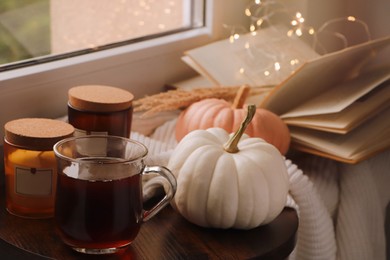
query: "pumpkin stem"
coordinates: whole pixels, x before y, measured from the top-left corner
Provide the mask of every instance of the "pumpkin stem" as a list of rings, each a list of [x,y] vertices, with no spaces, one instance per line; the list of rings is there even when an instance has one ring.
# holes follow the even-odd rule
[[[242,85],[237,92],[234,100],[232,106],[233,109],[241,109],[243,106],[250,91],[250,87],[247,85]]]
[[[239,128],[224,146],[224,150],[227,152],[232,153],[236,153],[239,151],[238,146],[238,142],[239,142],[247,127],[256,113],[256,105],[251,104],[253,105],[248,105],[247,114],[245,118],[242,122]]]

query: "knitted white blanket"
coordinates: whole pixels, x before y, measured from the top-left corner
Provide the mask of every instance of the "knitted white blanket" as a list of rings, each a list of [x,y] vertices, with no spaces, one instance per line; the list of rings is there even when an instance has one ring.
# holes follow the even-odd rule
[[[285,160],[289,175],[291,198],[287,201],[287,206],[295,207],[299,215],[299,224],[296,247],[289,259],[322,259],[327,260],[336,259],[341,260],[372,259],[377,260],[386,259],[385,210],[390,200],[390,150],[357,165],[348,165],[315,156],[308,156],[299,161],[300,168],[289,160]],[[167,165],[170,155],[177,143],[174,137],[176,118],[175,114],[171,116],[165,115],[163,121],[170,120],[164,123],[160,120],[152,120],[142,121],[142,125],[136,124],[136,129],[145,129],[146,133],[132,132],[131,138],[135,139],[143,143],[148,147],[150,152],[145,163],[150,164]]]

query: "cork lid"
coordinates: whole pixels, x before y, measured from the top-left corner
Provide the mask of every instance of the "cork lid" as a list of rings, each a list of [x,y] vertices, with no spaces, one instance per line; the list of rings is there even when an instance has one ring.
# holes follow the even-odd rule
[[[57,120],[41,118],[24,118],[7,122],[4,127],[5,131],[5,140],[14,145],[21,148],[32,150],[40,150],[47,151],[52,150],[54,144],[59,141],[65,138],[73,135],[74,130],[73,126],[65,122]]]
[[[74,108],[86,111],[99,112],[110,112],[119,111],[127,109],[131,107],[134,96],[129,92],[123,89],[118,88],[109,86],[93,85],[84,85],[71,88],[68,92],[69,104]]]

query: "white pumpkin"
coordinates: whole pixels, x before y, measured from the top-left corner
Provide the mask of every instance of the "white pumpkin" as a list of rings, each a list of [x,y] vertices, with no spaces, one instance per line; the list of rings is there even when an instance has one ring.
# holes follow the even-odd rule
[[[287,170],[283,157],[278,150],[272,145],[259,138],[252,138],[242,133],[251,119],[247,119],[238,132],[233,135],[220,128],[212,128],[205,130],[195,130],[184,137],[175,149],[169,161],[168,167],[174,174],[177,180],[177,189],[176,194],[172,201],[172,206],[183,216],[191,222],[204,227],[224,228],[250,229],[270,222],[278,216],[285,206],[289,187]]]

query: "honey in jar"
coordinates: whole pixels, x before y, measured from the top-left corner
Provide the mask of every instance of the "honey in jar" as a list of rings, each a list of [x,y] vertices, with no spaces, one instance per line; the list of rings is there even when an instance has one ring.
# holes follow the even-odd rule
[[[128,138],[130,136],[133,108],[132,103],[134,96],[126,90],[110,86],[94,85],[84,85],[71,88],[68,92],[68,117],[69,123],[75,127],[75,135],[114,135]]]
[[[12,214],[23,217],[34,218],[47,218],[54,216],[54,208],[57,177],[57,168],[56,159],[53,150],[53,145],[60,140],[73,135],[74,129],[70,124],[58,120],[39,118],[24,118],[7,122],[4,127],[5,131],[4,144],[4,155],[6,190],[6,208]]]

